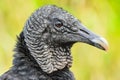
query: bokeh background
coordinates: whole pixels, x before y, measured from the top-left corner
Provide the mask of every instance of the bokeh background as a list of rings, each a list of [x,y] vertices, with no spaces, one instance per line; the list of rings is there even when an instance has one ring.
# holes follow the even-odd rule
[[[86,25],[90,30],[104,37],[108,40],[109,44],[109,50],[106,52],[93,47],[86,44],[81,43],[77,43],[71,48],[74,62],[73,60],[73,65],[71,69],[75,75],[76,79],[77,80],[120,80],[120,0],[0,0],[0,75],[2,74],[9,69],[12,65],[13,56],[14,52],[13,51],[16,41],[16,36],[22,31],[24,24],[26,20],[31,14],[34,11],[38,8],[44,5],[49,4],[53,4],[62,7],[68,11],[76,17],[82,21],[82,23]]]

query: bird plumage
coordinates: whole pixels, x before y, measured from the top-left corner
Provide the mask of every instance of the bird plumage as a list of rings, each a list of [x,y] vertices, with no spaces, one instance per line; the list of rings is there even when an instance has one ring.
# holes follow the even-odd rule
[[[77,18],[76,18],[63,9],[56,6],[51,5],[47,5],[35,11],[28,19],[20,35],[19,35],[15,50],[16,53],[14,55],[13,65],[9,71],[8,71],[0,77],[0,80],[75,80],[75,79],[72,72],[68,69],[72,66],[72,58],[71,54],[70,49],[75,42],[82,42],[87,43],[91,45],[95,46],[101,49],[105,49],[105,47],[100,45],[99,43],[101,41],[101,38],[99,42],[98,41],[99,40],[99,36],[96,35],[91,32],[84,27]],[[98,43],[97,44],[96,41],[98,42]],[[94,38],[94,42],[93,40]]]

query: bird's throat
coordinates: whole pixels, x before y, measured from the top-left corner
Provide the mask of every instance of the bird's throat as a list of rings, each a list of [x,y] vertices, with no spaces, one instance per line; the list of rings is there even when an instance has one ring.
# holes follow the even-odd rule
[[[60,70],[66,67],[69,67],[67,68],[71,67],[72,63],[72,57],[70,51],[70,47],[68,46],[58,46],[60,47],[56,46],[58,47],[53,46],[49,46],[45,44],[42,43],[41,48],[42,46],[41,50],[37,50],[39,51],[35,50],[31,51],[31,54],[35,59],[41,68],[44,72],[48,73],[48,74],[58,70]],[[31,48],[30,50],[32,50]]]

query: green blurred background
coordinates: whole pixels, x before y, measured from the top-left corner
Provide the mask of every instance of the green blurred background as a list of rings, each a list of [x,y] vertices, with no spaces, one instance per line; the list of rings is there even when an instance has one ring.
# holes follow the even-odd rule
[[[92,31],[104,37],[108,40],[109,44],[109,51],[105,52],[103,51],[83,43],[77,43],[71,48],[74,62],[73,60],[73,65],[71,69],[75,75],[76,79],[77,80],[120,80],[120,31],[120,0],[0,0],[0,75],[4,73],[6,71],[12,66],[13,54],[14,54],[13,50],[16,43],[16,34],[17,36],[21,32],[23,27],[26,20],[31,14],[34,11],[38,8],[44,5],[49,4],[54,4],[58,6],[62,7],[68,11],[76,17],[81,20],[83,24],[84,24]]]

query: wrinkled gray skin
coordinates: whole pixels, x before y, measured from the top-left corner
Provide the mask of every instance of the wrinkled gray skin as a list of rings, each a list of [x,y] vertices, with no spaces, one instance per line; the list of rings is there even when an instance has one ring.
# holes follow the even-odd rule
[[[79,20],[74,17],[66,11],[58,7],[50,5],[46,6],[45,6],[35,11],[30,17],[27,21],[25,25],[23,30],[18,38],[18,39],[15,50],[16,52],[14,56],[13,67],[8,71],[0,77],[0,80],[75,80],[73,75],[71,71],[68,69],[71,67],[72,63],[72,59],[70,51],[70,49],[75,42],[82,42],[87,43],[91,45],[95,45],[90,41],[91,38],[98,37],[91,32],[90,32],[81,24]]]

